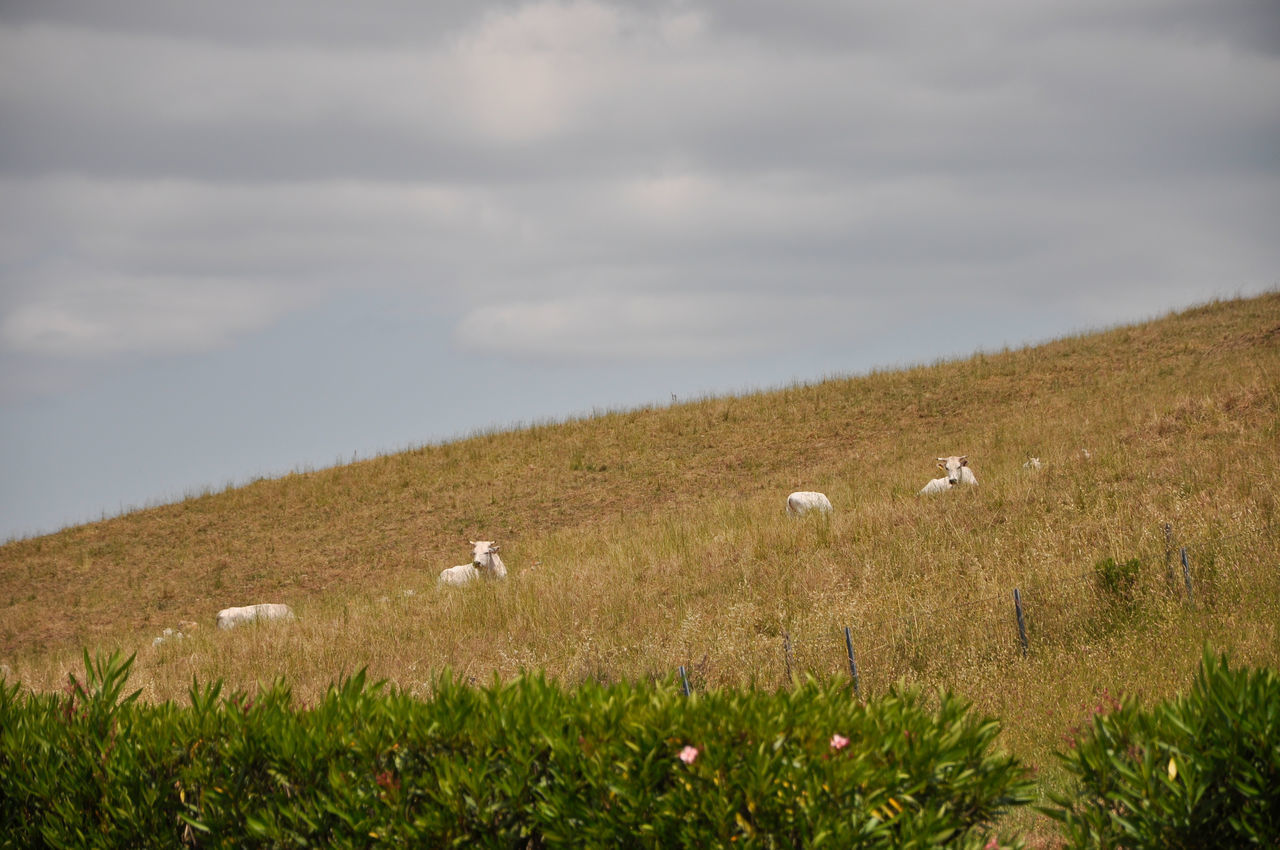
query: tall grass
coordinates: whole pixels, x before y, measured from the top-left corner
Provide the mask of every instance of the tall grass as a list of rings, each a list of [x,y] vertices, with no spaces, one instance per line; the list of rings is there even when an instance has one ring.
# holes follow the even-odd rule
[[[1151,322],[968,359],[729,398],[618,412],[472,438],[252,485],[0,547],[0,657],[35,690],[58,689],[85,647],[140,649],[134,680],[146,700],[182,699],[193,676],[245,689],[280,677],[303,699],[317,699],[334,679],[362,667],[410,693],[427,695],[434,673],[447,667],[478,682],[537,669],[566,682],[665,677],[684,664],[698,689],[729,685],[786,686],[783,634],[790,636],[797,672],[839,675],[845,668],[842,628],[851,627],[866,689],[881,690],[897,679],[955,687],[980,709],[1006,719],[1006,744],[1054,779],[1051,751],[1092,712],[1103,692],[1165,697],[1188,684],[1207,640],[1245,664],[1276,664],[1280,656],[1280,579],[1275,552],[1280,463],[1280,292],[1211,304]],[[467,539],[497,539],[512,575],[506,584],[437,589],[437,573],[467,557]],[[300,615],[293,625],[213,633],[212,616],[222,606],[287,601]],[[927,499],[915,493],[934,473],[935,456],[967,453],[981,486]],[[1167,575],[1164,524],[1192,551],[1195,605]],[[794,489],[823,490],[836,506],[831,517],[787,518],[783,500]],[[1104,559],[1140,564],[1122,595],[1096,574]],[[1018,586],[1026,600],[1031,653],[1020,655],[1010,594]],[[161,629],[190,619],[200,625],[183,640],[150,645]],[[1022,467],[1030,455],[1045,462],[1038,473]]]

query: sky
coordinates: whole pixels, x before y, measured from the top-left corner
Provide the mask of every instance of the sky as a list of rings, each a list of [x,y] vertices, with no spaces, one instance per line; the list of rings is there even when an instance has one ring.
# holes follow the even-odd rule
[[[515,426],[918,364],[1157,317],[1208,300],[1256,294],[1280,287],[1280,6],[1273,0],[1022,0],[562,2],[271,0],[195,4],[153,0],[0,0],[0,540],[41,533],[242,483]]]

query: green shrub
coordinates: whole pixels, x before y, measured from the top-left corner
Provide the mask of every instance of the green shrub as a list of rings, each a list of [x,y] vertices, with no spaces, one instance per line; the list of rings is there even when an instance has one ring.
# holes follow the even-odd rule
[[[1098,589],[1104,598],[1112,602],[1127,605],[1132,603],[1141,566],[1140,559],[1134,558],[1124,562],[1117,562],[1113,557],[1108,557],[1095,564],[1094,571]]]
[[[121,697],[132,659],[122,659],[118,653],[91,663],[86,652],[84,683],[71,676],[62,695],[19,697],[17,685],[0,688],[0,847],[173,847],[164,836],[176,834],[182,805],[171,789],[173,757],[182,753],[170,747],[171,706],[138,711],[137,692]]]
[[[1207,649],[1191,691],[1144,712],[1129,698],[1114,713],[1096,715],[1092,725],[1063,758],[1077,786],[1071,794],[1053,794],[1054,805],[1043,810],[1061,823],[1074,848],[1219,848],[1280,846],[1280,678],[1270,669],[1230,671],[1225,655],[1217,659]]]
[[[675,685],[587,684],[570,690],[536,676],[478,689],[441,677],[429,703],[367,683],[362,673],[338,684],[314,707],[294,708],[287,688],[276,686],[251,698],[192,685],[190,708],[143,705],[119,694],[131,661],[112,657],[89,677],[90,686],[63,697],[21,695],[15,685],[0,693],[0,845],[18,847],[93,846],[107,847],[460,846],[493,847],[982,847],[992,838],[993,820],[1006,809],[1029,802],[1030,784],[1013,758],[990,751],[1000,726],[993,720],[971,718],[967,703],[943,693],[931,709],[915,691],[896,690],[864,706],[850,699],[841,682],[809,682],[790,692],[708,692],[685,699]]]

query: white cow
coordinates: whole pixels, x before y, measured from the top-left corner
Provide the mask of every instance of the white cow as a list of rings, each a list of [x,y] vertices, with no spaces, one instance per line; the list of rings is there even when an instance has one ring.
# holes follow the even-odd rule
[[[967,456],[952,456],[945,458],[938,458],[939,468],[945,470],[947,479],[953,486],[959,484],[978,485],[978,481],[969,466],[968,465]]]
[[[1033,457],[1023,464],[1023,468],[1035,471],[1042,469],[1042,463],[1038,457]]]
[[[482,577],[494,579],[506,579],[507,571],[498,553],[500,547],[492,541],[469,541],[473,547],[473,559],[471,563],[452,567],[442,571],[438,580],[440,584],[459,586]]]
[[[945,491],[959,484],[965,484],[974,486],[978,484],[976,477],[968,466],[967,456],[959,456],[941,457],[937,458],[939,468],[945,472],[944,477],[932,480],[921,490],[919,494],[930,494]]]
[[[833,510],[831,503],[824,493],[810,491],[798,491],[790,494],[787,499],[786,507],[788,515],[795,516],[801,516],[811,511],[818,511],[822,513],[829,513]]]
[[[247,606],[226,608],[218,612],[216,616],[216,624],[219,629],[230,629],[237,626],[261,620],[291,620],[295,619],[294,611],[286,604],[274,603],[266,603]]]
[[[951,489],[952,485],[946,477],[941,477],[930,481],[918,492],[923,495],[932,494],[945,491]]]

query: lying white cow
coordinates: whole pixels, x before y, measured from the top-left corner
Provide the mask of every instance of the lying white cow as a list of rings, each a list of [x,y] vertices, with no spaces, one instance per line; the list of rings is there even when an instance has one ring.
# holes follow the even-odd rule
[[[469,541],[473,546],[473,559],[471,563],[452,567],[442,571],[438,581],[442,584],[460,586],[479,578],[504,579],[508,573],[498,554],[499,547],[492,541]]]
[[[790,494],[787,499],[786,507],[788,515],[801,516],[811,511],[817,511],[829,514],[832,510],[832,504],[824,493],[809,491],[798,491]]]
[[[230,629],[237,626],[261,620],[291,620],[295,619],[294,611],[286,604],[274,603],[266,603],[247,606],[226,608],[218,612],[216,616],[216,624],[219,629]]]
[[[952,485],[946,477],[941,477],[930,481],[918,492],[922,495],[926,495],[946,491],[951,489]]]
[[[937,458],[938,468],[944,470],[945,476],[932,480],[921,489],[920,494],[929,494],[946,491],[959,484],[964,484],[976,486],[978,482],[972,471],[968,466],[967,456],[952,456],[945,458]]]
[[[1042,469],[1042,463],[1038,457],[1033,457],[1023,464],[1023,468],[1035,471]]]
[[[945,470],[947,479],[952,485],[963,484],[977,486],[978,482],[968,463],[967,456],[953,456],[945,458],[938,458],[939,468]]]

